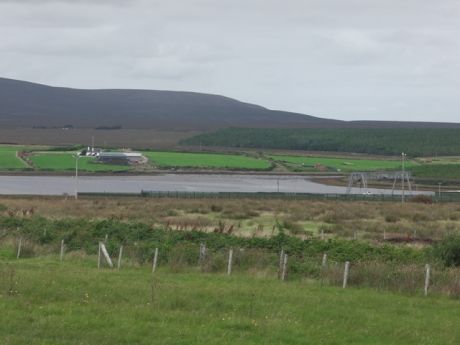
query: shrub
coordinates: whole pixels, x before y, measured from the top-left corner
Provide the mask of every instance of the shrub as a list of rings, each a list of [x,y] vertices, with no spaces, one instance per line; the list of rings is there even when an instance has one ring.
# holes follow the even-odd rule
[[[445,265],[450,266],[460,266],[460,235],[453,235],[446,238],[434,247],[433,252],[436,258],[442,261]]]
[[[418,195],[414,196],[409,199],[410,202],[427,204],[431,204],[433,203],[433,199],[432,196],[420,194],[421,195]]]
[[[385,221],[388,223],[395,223],[399,221],[400,219],[397,215],[391,214],[387,214],[385,217]]]
[[[218,205],[214,205],[213,203],[210,208],[212,212],[216,212],[214,213],[221,212],[223,210],[222,206]]]

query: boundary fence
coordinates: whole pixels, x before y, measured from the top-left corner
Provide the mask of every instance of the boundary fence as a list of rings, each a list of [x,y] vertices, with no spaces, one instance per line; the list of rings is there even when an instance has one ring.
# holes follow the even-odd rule
[[[139,193],[79,193],[80,196],[110,196],[117,197],[121,196],[132,197],[159,198],[196,199],[272,199],[295,200],[326,200],[349,201],[380,201],[401,202],[401,195],[383,194],[327,194],[311,193],[255,192],[196,192],[174,191],[150,191],[144,190]],[[421,197],[427,198],[426,202],[460,202],[460,192],[443,192],[435,195],[421,195]],[[408,201],[420,195],[414,195],[406,194],[406,200]]]
[[[369,262],[351,261],[341,262],[330,260],[327,252],[318,257],[307,257],[286,251],[282,248],[279,252],[247,248],[229,247],[212,250],[203,243],[193,245],[169,247],[153,247],[148,256],[140,255],[138,246],[130,244],[109,245],[107,235],[97,243],[97,257],[94,261],[94,268],[119,270],[128,267],[132,268],[150,266],[152,275],[162,267],[174,273],[189,269],[198,269],[204,273],[217,273],[231,275],[236,272],[245,272],[251,274],[258,271],[281,281],[304,279],[313,279],[323,284],[345,288],[352,287],[362,287],[414,294],[441,294],[456,298],[460,297],[460,271],[455,268],[447,268],[435,265],[385,263],[373,261]],[[44,256],[56,257],[56,261],[82,259],[81,249],[76,251],[76,256],[68,249],[64,239],[51,246],[40,246],[40,254],[33,251],[36,244],[25,238],[9,239],[7,246],[14,250],[14,258],[8,261]],[[90,253],[86,260],[93,260],[95,253]]]

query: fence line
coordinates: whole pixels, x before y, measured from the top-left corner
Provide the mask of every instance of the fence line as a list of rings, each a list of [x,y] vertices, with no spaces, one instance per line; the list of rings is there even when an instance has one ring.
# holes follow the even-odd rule
[[[328,254],[324,253],[316,258],[292,255],[288,263],[288,255],[282,248],[278,256],[270,250],[252,249],[242,249],[238,250],[232,249],[209,250],[204,243],[200,243],[198,252],[197,249],[198,244],[192,245],[187,249],[175,251],[171,248],[162,254],[165,259],[165,264],[174,265],[174,254],[185,260],[182,267],[198,266],[196,260],[198,256],[198,264],[203,272],[219,272],[229,275],[233,273],[234,264],[241,270],[268,269],[275,275],[275,269],[278,265],[278,279],[282,281],[311,276],[319,281],[345,288],[352,286],[358,286],[398,291],[421,292],[426,296],[433,293],[446,293],[453,296],[460,296],[460,269],[454,269],[442,268],[433,272],[431,265],[426,263],[424,271],[419,265],[394,265],[377,262],[356,262],[351,270],[351,262],[347,260],[341,268],[338,262],[328,263]],[[97,267],[101,268],[104,258],[109,268],[113,267],[109,252],[103,242],[99,242]],[[21,237],[17,240],[18,251],[16,256],[19,260],[21,253],[20,248],[24,248],[24,255],[21,259],[30,257],[30,242]],[[153,256],[152,269],[153,273],[158,269],[160,250],[156,247]],[[59,256],[59,260],[63,261],[65,243],[62,239],[60,248],[50,247]],[[129,260],[136,259],[136,251],[141,249],[135,245],[128,246]],[[120,269],[125,246],[120,246],[118,250],[118,259],[117,268]],[[302,264],[308,264],[308,270],[303,272],[298,270]],[[187,259],[187,250],[194,258],[193,260]],[[132,266],[136,262],[130,261]],[[116,250],[112,249],[112,255]],[[69,257],[73,257],[69,251]]]
[[[189,199],[275,199],[298,200],[332,200],[355,201],[387,201],[400,202],[402,197],[398,194],[349,194],[331,193],[327,194],[313,193],[296,193],[274,192],[197,192],[175,191],[150,191],[144,190],[139,193],[93,193],[89,192],[83,193],[78,193],[82,196],[96,197],[101,196],[108,197],[106,196],[130,197],[137,196],[153,198],[166,198]],[[441,192],[441,196],[439,193],[425,195],[437,202],[460,202],[460,193],[454,192]],[[416,197],[421,194],[413,195],[409,194],[408,198]]]

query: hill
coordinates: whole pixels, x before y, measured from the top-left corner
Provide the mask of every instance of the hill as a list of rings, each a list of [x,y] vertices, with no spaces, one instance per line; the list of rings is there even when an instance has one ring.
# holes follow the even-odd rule
[[[59,128],[70,125],[76,128],[100,128],[147,129],[185,131],[208,131],[213,129],[234,127],[275,128],[334,128],[338,127],[369,128],[394,128],[398,127],[409,128],[419,127],[428,128],[460,128],[460,124],[411,122],[338,121],[301,114],[268,109],[261,106],[246,103],[223,96],[190,92],[113,89],[90,90],[55,87],[10,79],[0,78],[0,128]]]
[[[233,126],[252,127],[311,127],[340,125],[341,121],[328,120],[306,115],[270,110],[260,106],[241,102],[222,96],[190,92],[109,89],[103,90],[87,90],[55,87],[8,79],[0,78],[0,128],[27,127],[61,127],[69,125],[79,128],[87,128],[120,126],[124,129],[151,128],[166,130],[205,130]]]

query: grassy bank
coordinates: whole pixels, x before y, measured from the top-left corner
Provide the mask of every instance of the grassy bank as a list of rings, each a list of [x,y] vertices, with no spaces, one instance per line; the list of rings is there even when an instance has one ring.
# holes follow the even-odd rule
[[[0,259],[0,338],[4,344],[214,344],[438,344],[457,344],[460,337],[460,306],[458,301],[437,297],[411,297],[362,289],[344,289],[321,286],[318,282],[302,281],[283,283],[260,274],[237,274],[230,277],[219,274],[205,274],[197,272],[174,272],[162,267],[153,277],[148,268],[124,268],[120,271],[96,270],[93,259],[76,258],[60,263],[54,258],[11,261]]]

